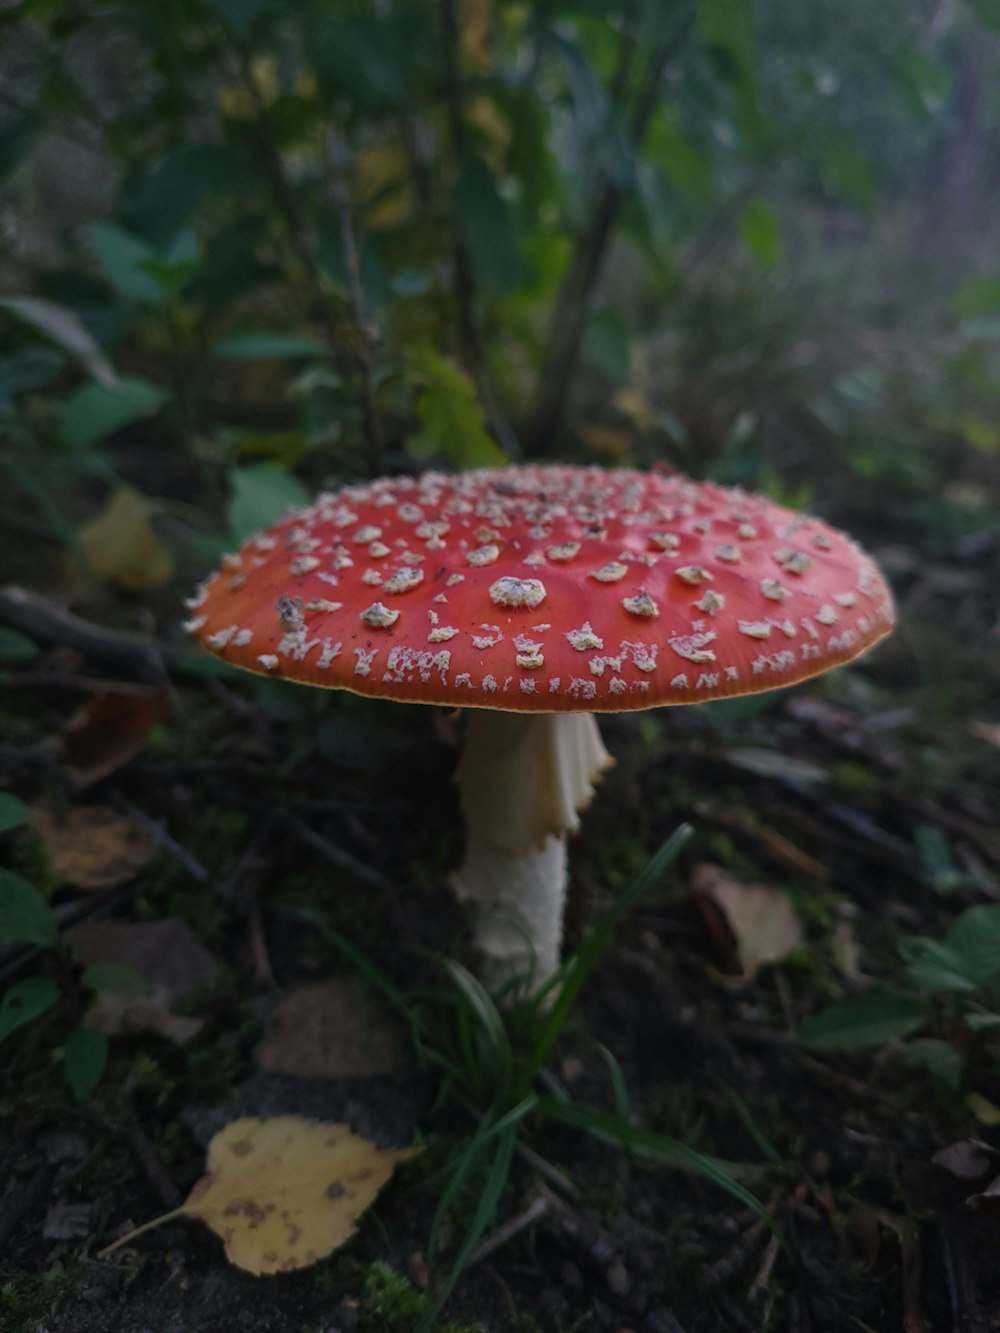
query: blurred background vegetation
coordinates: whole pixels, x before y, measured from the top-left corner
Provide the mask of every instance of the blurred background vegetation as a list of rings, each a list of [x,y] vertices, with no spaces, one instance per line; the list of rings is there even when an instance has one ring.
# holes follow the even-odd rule
[[[995,528],[1000,370],[1000,0],[618,0],[372,0],[9,0],[0,6],[0,511],[7,575],[38,583],[39,542],[52,554],[81,543],[81,525],[112,500],[93,550],[124,542],[116,581],[137,587],[196,572],[221,548],[322,486],[386,470],[556,457],[676,467],[834,511],[866,509],[891,529],[915,524],[953,544]],[[146,568],[129,544],[151,516],[162,546]]]

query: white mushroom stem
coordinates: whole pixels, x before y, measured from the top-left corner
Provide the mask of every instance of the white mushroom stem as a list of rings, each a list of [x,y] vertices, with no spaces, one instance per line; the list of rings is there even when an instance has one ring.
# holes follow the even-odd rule
[[[567,834],[579,828],[578,813],[594,795],[594,779],[612,763],[591,713],[525,714],[476,709],[468,714],[465,747],[456,774],[467,830],[466,857],[452,879],[452,888],[469,913],[475,945],[482,959],[481,977],[494,990],[516,975],[530,974],[534,988],[540,986],[559,966],[567,882]]]

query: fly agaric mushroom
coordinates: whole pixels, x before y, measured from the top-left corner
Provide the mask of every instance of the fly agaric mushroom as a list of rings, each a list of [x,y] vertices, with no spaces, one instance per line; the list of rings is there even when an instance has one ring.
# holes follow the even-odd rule
[[[592,715],[732,697],[792,684],[854,659],[888,633],[895,622],[891,593],[873,561],[843,533],[763,497],[671,475],[589,467],[532,465],[378,480],[329,493],[243,544],[198,591],[187,627],[203,645],[233,665],[268,676],[398,700],[469,708],[465,750],[455,775],[467,824],[467,852],[452,884],[469,909],[485,981],[494,986],[529,970],[538,985],[558,967],[567,876],[566,838],[609,760]]]

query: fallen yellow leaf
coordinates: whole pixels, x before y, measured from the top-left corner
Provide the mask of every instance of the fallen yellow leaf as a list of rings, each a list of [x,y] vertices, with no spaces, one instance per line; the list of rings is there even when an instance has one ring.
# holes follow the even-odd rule
[[[150,1228],[182,1215],[197,1217],[221,1237],[230,1262],[256,1275],[290,1271],[313,1264],[344,1244],[355,1232],[357,1219],[371,1204],[398,1164],[421,1152],[420,1148],[380,1149],[342,1124],[316,1121],[292,1115],[237,1120],[224,1127],[209,1142],[205,1173],[179,1208],[138,1228],[102,1251],[102,1257]]]
[[[154,531],[149,518],[150,506],[148,501],[133,488],[123,487],[114,494],[102,513],[79,531],[79,541],[88,562],[98,576],[131,591],[141,591],[162,586],[173,576],[173,558]]]

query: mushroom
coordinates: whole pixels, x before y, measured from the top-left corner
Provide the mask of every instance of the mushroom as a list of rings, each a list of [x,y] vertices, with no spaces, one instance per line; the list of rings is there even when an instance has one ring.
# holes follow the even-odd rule
[[[890,591],[872,560],[843,533],[763,497],[671,475],[590,467],[531,465],[376,480],[328,493],[242,545],[198,591],[187,627],[206,647],[235,666],[269,676],[412,702],[468,708],[465,750],[455,773],[467,827],[466,855],[452,885],[469,912],[485,982],[495,987],[524,972],[539,986],[558,968],[567,877],[567,839],[609,759],[593,715],[725,698],[789,685],[856,658],[891,630],[895,615]]]

